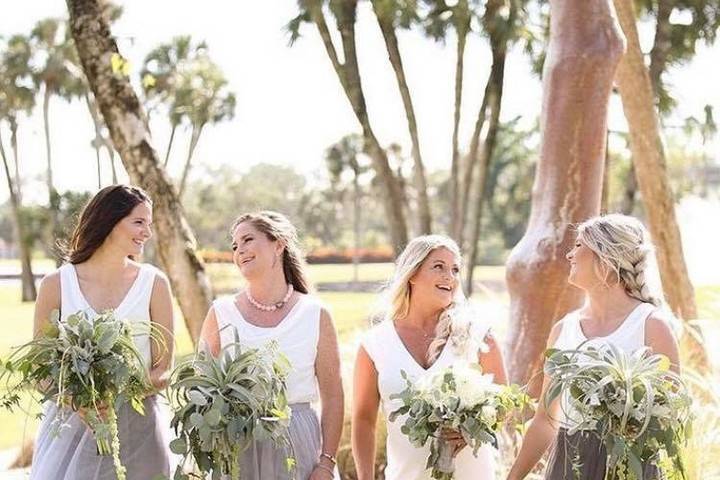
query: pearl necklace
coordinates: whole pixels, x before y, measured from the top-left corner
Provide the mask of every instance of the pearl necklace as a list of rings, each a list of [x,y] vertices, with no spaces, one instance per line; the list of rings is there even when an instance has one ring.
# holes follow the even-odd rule
[[[262,311],[270,312],[278,310],[284,306],[288,301],[292,294],[294,290],[292,284],[288,284],[288,289],[286,294],[282,300],[273,304],[269,305],[264,304],[259,302],[253,298],[250,292],[249,288],[245,289],[245,293],[248,300],[254,307]]]

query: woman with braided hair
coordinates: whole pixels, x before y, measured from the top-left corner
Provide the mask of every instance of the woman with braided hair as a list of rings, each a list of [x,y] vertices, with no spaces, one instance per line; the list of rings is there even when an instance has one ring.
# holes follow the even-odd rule
[[[654,290],[648,281],[648,265],[654,262],[652,243],[644,226],[635,218],[618,214],[611,214],[592,218],[579,225],[576,243],[567,256],[570,263],[569,283],[585,291],[586,303],[579,309],[571,312],[555,324],[549,336],[548,347],[563,349],[575,349],[582,345],[595,345],[612,344],[629,353],[647,346],[654,352],[666,355],[670,360],[672,370],[679,371],[678,343],[670,327],[670,319],[658,309],[663,304],[661,292]],[[549,480],[580,478],[584,480],[604,480],[606,467],[606,452],[597,436],[580,431],[570,435],[567,429],[575,424],[568,406],[561,407],[562,398],[546,407],[541,401],[525,436],[522,447],[507,478],[511,480],[519,480],[526,476],[552,444],[551,454],[545,476]],[[644,468],[644,480],[662,478],[656,467],[647,464]],[[545,377],[543,387],[544,397],[549,380]],[[580,472],[573,472],[573,463],[580,465]]]
[[[469,315],[459,281],[461,257],[458,247],[452,239],[438,235],[427,235],[413,239],[397,259],[394,277],[386,291],[387,302],[382,321],[368,332],[363,339],[356,358],[352,410],[352,448],[359,480],[374,479],[376,419],[380,406],[386,416],[401,405],[391,396],[402,391],[407,385],[400,372],[405,371],[409,378],[415,379],[458,362],[478,362],[486,373],[493,374],[496,383],[506,383],[506,374],[500,350],[486,323]],[[400,430],[401,421],[387,422],[387,466],[384,473],[387,480],[430,480],[430,471],[424,467],[430,452],[428,444],[423,448],[416,448]],[[447,431],[445,437],[456,445],[455,479],[495,479],[495,468],[492,448],[486,445],[480,448],[476,457],[465,445],[459,432]]]

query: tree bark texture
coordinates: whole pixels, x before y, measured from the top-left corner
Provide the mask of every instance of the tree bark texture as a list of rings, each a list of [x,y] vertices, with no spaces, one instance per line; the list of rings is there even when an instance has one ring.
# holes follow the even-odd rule
[[[111,138],[133,183],[147,190],[153,199],[154,225],[158,237],[156,245],[161,264],[167,273],[180,306],[192,339],[197,342],[202,323],[213,297],[211,286],[203,264],[195,250],[196,244],[194,236],[185,218],[177,194],[150,143],[150,134],[143,109],[127,77],[113,71],[111,67],[111,56],[118,52],[116,42],[112,37],[98,0],[67,0],[70,17],[70,28],[86,75],[99,108],[109,129]]]
[[[614,74],[624,49],[624,41],[611,0],[586,0],[579,2],[550,0],[551,26],[547,58],[543,67],[542,144],[532,195],[531,213],[526,233],[513,250],[507,263],[506,278],[511,299],[508,362],[511,381],[519,383],[530,382],[530,391],[534,396],[539,393],[542,356],[550,329],[554,323],[580,304],[582,294],[567,283],[569,266],[565,257],[575,239],[573,225],[599,213],[602,186],[608,105]]]

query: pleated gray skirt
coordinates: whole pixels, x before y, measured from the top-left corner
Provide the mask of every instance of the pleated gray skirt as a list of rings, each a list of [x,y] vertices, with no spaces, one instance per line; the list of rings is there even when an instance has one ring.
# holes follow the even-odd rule
[[[58,414],[58,410],[54,403],[48,403],[35,441],[33,460],[29,480],[115,480],[116,476],[112,456],[98,456],[96,441],[91,431],[76,413],[67,412],[66,422],[70,426],[56,435],[51,430],[51,424]],[[121,463],[127,468],[127,480],[150,480],[159,475],[170,476],[170,464],[169,460],[167,416],[161,414],[157,396],[152,396],[145,399],[145,415],[140,415],[127,404],[121,406],[117,413]]]
[[[607,452],[598,436],[590,432],[579,432],[569,435],[565,428],[561,428],[553,445],[545,475],[545,480],[605,480]],[[657,467],[653,465],[645,465],[643,471],[643,480],[662,480],[664,477]],[[573,468],[573,463],[578,464],[577,470]]]
[[[256,441],[242,454],[240,469],[240,475],[243,480],[307,480],[318,462],[321,453],[321,431],[317,414],[309,403],[300,403],[290,405],[292,413],[289,429],[291,449],[280,449],[274,446],[271,441]],[[295,459],[295,467],[293,472],[288,472],[286,460],[289,456]],[[335,478],[340,479],[336,470]]]

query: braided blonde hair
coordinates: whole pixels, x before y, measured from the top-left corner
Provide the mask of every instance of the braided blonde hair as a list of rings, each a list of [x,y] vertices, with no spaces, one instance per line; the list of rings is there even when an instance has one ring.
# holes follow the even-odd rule
[[[618,282],[622,284],[627,294],[635,299],[658,306],[663,305],[663,296],[661,291],[651,287],[648,281],[649,264],[654,261],[654,249],[647,230],[639,220],[633,217],[620,214],[609,214],[591,218],[578,226],[578,238],[595,253],[599,262],[595,264],[597,277],[607,279],[609,272],[613,273]]]
[[[446,248],[460,261],[461,255],[458,245],[448,237],[440,235],[423,235],[411,240],[396,260],[394,276],[384,291],[385,305],[383,319],[389,321],[405,318],[409,312],[412,290],[410,280],[417,272],[430,253],[439,248]],[[440,314],[435,330],[435,337],[428,348],[427,357],[429,362],[433,362],[438,356],[446,343],[450,341],[459,348],[469,336],[469,326],[456,315],[459,305],[464,303],[465,297],[459,285],[455,292],[454,301]]]

